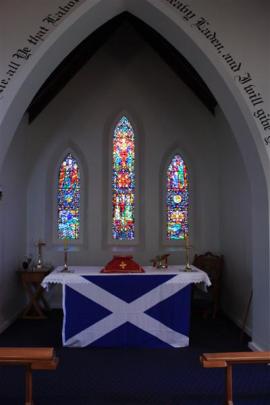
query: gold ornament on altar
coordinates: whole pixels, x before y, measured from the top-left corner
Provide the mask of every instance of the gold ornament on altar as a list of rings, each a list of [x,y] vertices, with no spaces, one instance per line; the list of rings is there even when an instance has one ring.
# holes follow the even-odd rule
[[[151,259],[152,265],[158,269],[164,269],[168,267],[168,258],[169,254],[166,254],[162,255],[158,255],[153,259]]]

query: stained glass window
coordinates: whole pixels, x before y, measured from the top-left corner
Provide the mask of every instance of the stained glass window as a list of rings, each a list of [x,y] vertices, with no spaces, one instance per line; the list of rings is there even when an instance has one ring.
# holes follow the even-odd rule
[[[185,234],[188,234],[188,207],[189,203],[188,184],[188,178],[186,165],[180,155],[176,154],[172,159],[167,170],[167,198],[166,202],[167,206],[167,239],[172,240],[179,240],[184,239]]]
[[[134,133],[131,125],[128,119],[124,115],[119,121],[115,128],[113,138],[113,165],[112,188],[112,206],[113,210],[112,219],[112,237],[116,240],[133,240],[135,236],[134,230],[135,226],[134,209],[135,187],[135,148]]]
[[[78,164],[74,157],[69,152],[61,164],[58,177],[58,191],[57,195],[58,209],[58,239],[66,239],[75,240],[79,238],[80,230],[80,174]]]

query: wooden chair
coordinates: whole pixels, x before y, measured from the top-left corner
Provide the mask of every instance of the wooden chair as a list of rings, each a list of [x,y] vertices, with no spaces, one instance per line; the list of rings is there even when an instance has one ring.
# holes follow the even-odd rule
[[[210,279],[212,285],[208,288],[206,292],[201,289],[195,284],[193,290],[192,300],[193,310],[202,312],[205,317],[210,314],[211,314],[214,319],[220,307],[220,301],[221,279],[223,268],[224,260],[222,254],[221,256],[215,255],[210,252],[206,252],[205,254],[197,255],[194,256],[193,265],[206,272]]]
[[[247,364],[270,363],[270,352],[230,352],[228,353],[205,353],[200,357],[200,361],[203,367],[208,368],[226,368],[226,381],[225,379],[226,387],[226,405],[233,405],[233,397],[232,374],[232,366],[235,364]]]
[[[58,364],[58,359],[55,355],[54,348],[17,348],[0,348],[0,365],[16,365],[25,366],[26,370],[26,394],[25,405],[33,405],[32,390],[32,370],[55,370]]]

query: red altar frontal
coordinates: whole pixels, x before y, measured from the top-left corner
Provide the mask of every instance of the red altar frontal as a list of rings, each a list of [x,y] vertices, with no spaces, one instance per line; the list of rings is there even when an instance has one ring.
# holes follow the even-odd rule
[[[114,256],[112,260],[109,262],[107,264],[101,271],[101,273],[144,273],[144,269],[137,263],[134,261],[132,256]]]

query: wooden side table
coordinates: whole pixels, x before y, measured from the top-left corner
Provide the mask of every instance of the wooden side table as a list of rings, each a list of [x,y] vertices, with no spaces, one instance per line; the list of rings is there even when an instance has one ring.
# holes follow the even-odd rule
[[[18,271],[20,278],[28,298],[28,303],[22,314],[22,318],[27,319],[45,319],[46,317],[43,310],[50,310],[49,306],[43,295],[44,290],[41,284],[44,277],[50,273],[51,269],[43,269],[45,270],[28,271],[24,270]]]

